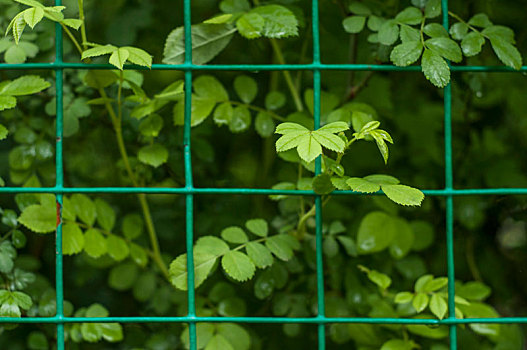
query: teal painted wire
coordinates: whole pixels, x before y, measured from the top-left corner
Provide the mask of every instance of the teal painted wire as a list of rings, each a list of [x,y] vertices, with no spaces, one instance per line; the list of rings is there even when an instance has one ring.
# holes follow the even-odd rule
[[[319,16],[319,7],[318,0],[312,0],[312,18],[313,52],[313,72],[314,80],[313,84],[314,92],[313,100],[314,114],[314,130],[318,129],[321,125],[320,121],[321,117],[321,72],[319,68],[320,62]],[[323,249],[322,224],[323,226],[322,202],[321,195],[315,196],[315,203],[316,211],[315,215],[316,229],[316,265],[317,287],[317,314],[318,318],[325,318],[325,301],[324,278]],[[318,350],[325,350],[326,346],[326,331],[325,324],[322,323],[318,325]],[[315,160],[315,175],[321,174],[321,155]]]
[[[70,324],[77,323],[186,323],[233,323],[256,324],[370,324],[408,324],[425,325],[480,324],[527,324],[527,317],[474,318],[456,319],[447,318],[442,320],[434,319],[392,318],[341,317],[337,317],[333,318],[329,317],[190,317],[186,316],[184,317],[71,317],[30,317],[20,318],[4,317],[0,318],[0,324],[55,324],[66,323]]]
[[[56,176],[56,188],[60,190],[63,186],[63,68],[55,70],[56,88],[56,158],[55,162]],[[57,209],[57,220],[55,261],[56,265],[55,269],[56,307],[56,317],[60,320],[64,315],[63,305],[64,301],[63,272],[62,237],[62,214],[63,194],[56,193]],[[63,60],[63,35],[61,25],[58,23],[55,24],[55,63],[62,64]],[[64,323],[57,323],[56,333],[57,335],[57,350],[65,350]],[[62,0],[55,0],[55,6],[62,6]]]
[[[453,223],[454,207],[452,195],[447,195],[446,202],[446,232],[447,254],[448,297],[448,311],[449,319],[456,320],[455,307],[455,276],[454,241]],[[452,152],[452,124],[451,120],[452,110],[452,89],[451,82],[445,87],[444,94],[444,144],[445,150],[445,189],[449,190],[453,188],[453,175]],[[457,350],[457,327],[455,323],[449,326],[450,350]],[[448,32],[449,29],[448,0],[442,0],[442,19],[443,25]]]
[[[133,65],[125,65],[124,70],[152,70],[199,71],[278,71],[285,70],[296,71],[301,70],[310,71],[317,69],[322,71],[326,70],[359,71],[384,71],[407,72],[421,72],[421,67],[417,66],[399,67],[391,65],[363,64],[326,64],[322,63],[302,64],[271,64],[267,65],[261,64],[252,65],[240,64],[226,65],[218,64],[202,65],[186,64],[179,65],[157,64],[153,64],[151,68]],[[109,64],[96,64],[74,63],[65,62],[63,63],[35,63],[13,64],[0,64],[0,70],[15,70],[20,69],[24,70],[35,69],[108,69],[113,70],[117,68]],[[527,66],[523,66],[520,70],[515,70],[509,67],[503,66],[452,66],[451,70],[455,72],[495,72],[510,73],[527,72]]]
[[[193,185],[191,155],[191,129],[192,107],[192,38],[191,15],[191,0],[184,0],[184,19],[185,41],[185,58],[184,63],[190,66],[190,70],[185,71],[185,99],[184,132],[184,149],[185,171],[185,184],[187,189],[192,189]],[[188,312],[187,316],[192,320],[195,316],[195,296],[194,277],[195,275],[193,253],[193,208],[194,202],[192,193],[186,193],[186,239],[187,261],[187,294]],[[197,339],[196,324],[193,322],[189,322],[189,346],[190,350],[197,350]]]

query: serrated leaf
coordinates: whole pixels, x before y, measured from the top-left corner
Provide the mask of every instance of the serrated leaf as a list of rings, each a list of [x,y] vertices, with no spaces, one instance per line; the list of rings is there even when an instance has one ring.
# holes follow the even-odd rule
[[[248,220],[245,224],[245,227],[252,233],[258,236],[262,237],[266,237],[268,233],[268,226],[267,222],[263,219],[250,219],[252,220]]]
[[[327,174],[319,174],[313,179],[312,186],[315,193],[321,195],[325,195],[330,193],[334,191],[335,189],[331,180],[331,177]]]
[[[83,249],[85,244],[84,234],[80,228],[77,224],[67,223],[63,225],[62,233],[63,233],[62,243],[63,255],[72,255],[80,253]]]
[[[130,55],[129,51],[124,48],[120,48],[118,49],[112,53],[109,59],[109,63],[121,70],[123,70],[124,65],[129,57]]]
[[[33,29],[35,26],[37,24],[41,21],[44,15],[44,11],[42,8],[38,7],[33,7],[24,11],[23,14],[25,22]]]
[[[522,58],[520,52],[513,45],[506,41],[500,40],[491,39],[491,44],[494,51],[502,63],[508,66],[517,70],[520,70],[522,66]]]
[[[424,26],[423,31],[424,33],[433,38],[440,37],[448,38],[449,36],[448,31],[441,25],[437,23],[431,23]]]
[[[262,31],[262,35],[269,38],[282,38],[294,36],[298,36],[298,21],[294,13],[285,7],[280,5],[264,5],[252,9],[250,13],[255,13],[261,16],[266,21]]]
[[[86,59],[87,58],[96,57],[105,55],[110,54],[118,50],[118,48],[112,45],[106,45],[102,46],[96,46],[87,50],[84,51],[81,56],[82,60]]]
[[[158,167],[163,164],[167,162],[168,158],[168,151],[163,145],[159,144],[151,144],[153,145],[148,145],[141,148],[138,153],[138,159],[143,163],[150,165],[154,167]]]
[[[73,209],[79,218],[90,227],[94,225],[97,215],[95,203],[87,196],[83,194],[73,194],[70,199]]]
[[[96,198],[95,202],[97,217],[97,221],[100,226],[107,231],[112,231],[115,224],[116,216],[115,210],[105,201],[99,198]]]
[[[425,41],[426,47],[434,52],[439,55],[445,58],[454,62],[460,62],[462,59],[462,54],[461,50],[456,42],[448,38],[440,37],[435,37],[437,38],[432,38]]]
[[[408,7],[402,11],[398,14],[396,15],[395,20],[399,23],[407,24],[412,25],[420,24],[422,19],[423,15],[421,11],[415,7]]]
[[[491,22],[486,14],[482,13],[477,13],[479,14],[474,15],[468,22],[469,25],[479,27],[485,28],[491,26],[492,26],[492,22]]]
[[[7,136],[8,134],[8,130],[5,126],[0,124],[0,140],[4,140]],[[2,97],[0,97],[0,107],[2,102]],[[0,110],[2,110],[1,107]]]
[[[322,154],[322,148],[320,144],[313,136],[311,132],[310,133],[299,136],[297,150],[298,154],[302,159],[308,163],[312,162],[317,157]]]
[[[200,237],[196,243],[195,248],[199,251],[218,256],[222,255],[229,251],[229,246],[221,239],[217,237],[213,236],[203,236],[205,237]]]
[[[77,30],[82,26],[83,22],[83,20],[70,18],[71,19],[66,19],[62,20],[62,24],[63,24],[76,30]]]
[[[390,185],[386,184],[381,186],[383,191],[387,197],[396,203],[407,206],[420,206],[424,198],[424,194],[420,190],[404,185],[396,184],[398,185]]]
[[[11,96],[1,96],[0,94],[0,111],[13,108],[16,107],[17,101],[15,97]],[[4,130],[5,134],[3,138],[0,137],[0,139],[6,138],[4,137],[7,136],[7,130],[6,128],[2,126],[2,130]]]
[[[269,249],[263,245],[259,243],[255,242],[251,242],[246,245],[246,252],[249,257],[258,268],[265,268],[273,264],[274,259]]]
[[[347,185],[354,191],[364,193],[372,193],[376,192],[380,190],[380,185],[376,183],[371,182],[365,179],[356,177],[350,177],[346,182]]]
[[[127,60],[132,63],[138,65],[148,67],[150,68],[152,65],[152,57],[150,54],[143,50],[138,48],[126,46],[126,47],[121,48],[128,52],[128,55]]]
[[[317,142],[324,147],[328,149],[336,152],[343,153],[346,146],[344,140],[338,136],[320,129],[311,133],[312,138]]]
[[[429,306],[430,310],[437,318],[442,319],[444,318],[448,310],[448,306],[446,300],[437,294],[434,293],[431,298],[430,301]]]
[[[487,37],[492,40],[509,42],[511,44],[515,44],[514,34],[513,30],[507,27],[498,25],[494,25],[484,29],[481,33],[482,35]]]
[[[226,228],[221,231],[221,236],[225,241],[236,244],[242,244],[248,242],[248,238],[246,234],[241,228],[234,226]]]
[[[290,260],[293,256],[293,251],[291,247],[287,241],[284,237],[286,235],[279,234],[281,235],[276,235],[271,237],[265,241],[265,245],[275,256],[281,260],[286,261]]]
[[[45,207],[41,205],[30,205],[23,210],[21,214],[18,218],[18,222],[27,228],[34,232],[39,233],[47,233],[54,232],[56,228],[56,207]]]
[[[423,49],[423,44],[419,41],[411,41],[395,46],[390,55],[390,60],[397,66],[407,66],[411,64],[416,62],[421,56]]]
[[[256,268],[254,264],[248,256],[238,251],[228,251],[223,257],[221,261],[222,267],[227,274],[232,278],[238,281],[242,282],[251,279],[254,275]]]
[[[485,38],[478,32],[472,32],[462,38],[461,47],[464,55],[468,57],[474,56],[481,52],[483,46],[485,42]]]
[[[192,26],[192,60],[194,64],[204,64],[210,61],[222,51],[228,45],[237,29],[229,24],[199,24]],[[169,34],[166,40],[164,51],[163,63],[170,64],[181,64],[184,62],[185,50],[184,27],[178,27]]]
[[[387,20],[380,28],[378,34],[378,39],[381,44],[386,45],[390,45],[394,44],[397,40],[399,36],[399,27],[397,23],[393,20]]]
[[[20,96],[34,94],[42,91],[46,89],[52,85],[42,78],[38,76],[30,75],[26,75],[9,82],[7,84],[3,84],[0,90],[0,95],[15,96]]]
[[[421,64],[422,66],[422,70],[426,78],[430,81],[437,87],[442,88],[446,86],[450,81],[450,70],[448,65],[446,61],[440,56],[434,52],[430,50],[425,48],[422,58]]]
[[[236,22],[236,26],[240,34],[244,37],[248,39],[253,39],[261,37],[263,30],[265,26],[265,19],[257,13],[253,13],[249,12],[242,15]]]
[[[440,15],[441,13],[441,0],[430,0],[426,3],[425,10],[425,17],[428,18],[434,18]]]

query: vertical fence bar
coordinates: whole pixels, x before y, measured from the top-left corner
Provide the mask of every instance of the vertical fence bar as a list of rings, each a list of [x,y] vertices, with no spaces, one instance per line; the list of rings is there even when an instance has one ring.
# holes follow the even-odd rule
[[[193,258],[193,206],[194,198],[192,193],[185,194],[186,202],[186,239],[187,261],[187,283],[188,291],[187,295],[188,309],[187,318],[192,319],[196,316],[195,309],[194,263]],[[184,132],[184,150],[185,172],[185,180],[186,188],[193,189],[192,163],[191,160],[191,128],[192,106],[192,69],[185,71],[185,99]],[[191,16],[191,0],[184,0],[184,19],[185,41],[185,64],[192,65],[192,39]],[[190,350],[197,350],[197,344],[196,323],[189,321],[189,338]]]
[[[65,350],[64,327],[62,320],[64,314],[63,305],[64,301],[63,280],[63,265],[62,242],[62,215],[63,195],[60,193],[56,193],[57,211],[56,248],[55,256],[56,300],[56,317],[60,322],[56,324],[57,344],[57,350]],[[63,69],[58,67],[55,69],[56,95],[56,157],[55,161],[56,179],[56,188],[60,190],[64,186],[63,179]],[[63,61],[63,35],[61,25],[58,23],[55,24],[55,64],[61,64]],[[55,0],[55,6],[62,6],[62,0]]]
[[[314,99],[313,103],[314,109],[314,130],[320,128],[321,105],[321,86],[320,55],[319,26],[319,9],[318,0],[312,0],[312,19],[313,41],[313,61],[314,67],[313,71],[314,79]],[[315,198],[316,214],[316,264],[317,286],[317,301],[318,317],[325,320],[325,304],[324,281],[324,274],[322,240],[322,203],[321,196],[317,195]],[[326,336],[325,327],[325,322],[318,323],[318,350],[325,350],[326,345],[325,340]],[[321,156],[315,160],[315,175],[321,174]]]
[[[446,232],[447,254],[448,297],[449,318],[455,320],[455,273],[454,250],[453,213],[454,207],[452,194],[446,195]],[[453,190],[452,144],[452,131],[451,118],[452,96],[452,91],[451,82],[444,88],[444,126],[445,160],[445,189],[449,190]],[[455,323],[449,326],[450,346],[450,350],[457,350],[457,326]],[[442,0],[442,17],[443,25],[448,32],[449,29],[448,0]]]

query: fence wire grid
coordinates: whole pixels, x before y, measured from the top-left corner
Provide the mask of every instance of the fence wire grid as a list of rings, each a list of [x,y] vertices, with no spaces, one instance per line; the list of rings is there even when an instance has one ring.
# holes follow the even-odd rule
[[[442,320],[428,319],[326,317],[325,312],[322,241],[322,199],[312,191],[239,188],[194,188],[191,155],[191,101],[193,71],[274,71],[281,70],[313,72],[314,106],[314,129],[320,128],[321,94],[321,72],[326,70],[385,71],[414,72],[422,71],[420,66],[398,67],[390,65],[348,64],[322,64],[320,57],[319,22],[319,0],[312,0],[313,63],[309,64],[272,64],[196,65],[192,63],[191,0],[183,0],[185,40],[185,62],[179,65],[153,64],[151,70],[175,70],[184,72],[185,89],[184,148],[185,188],[112,187],[64,188],[63,153],[63,74],[65,69],[116,69],[108,64],[67,63],[63,61],[63,32],[60,24],[56,23],[55,36],[56,61],[48,63],[0,64],[0,70],[22,70],[39,69],[55,71],[56,84],[56,183],[54,187],[40,188],[27,188],[8,187],[0,188],[0,193],[52,193],[56,195],[58,207],[62,208],[63,194],[76,193],[108,193],[181,194],[186,196],[186,239],[188,279],[188,314],[182,317],[64,317],[63,255],[62,250],[62,212],[58,210],[57,219],[55,260],[56,294],[56,316],[50,317],[0,318],[0,324],[56,324],[57,350],[65,350],[64,325],[70,323],[188,323],[190,350],[197,350],[196,324],[208,322],[214,323],[315,324],[318,330],[318,350],[326,350],[326,325],[340,323],[448,325],[449,329],[450,349],[457,350],[457,326],[464,324],[476,323],[499,324],[527,324],[527,317],[471,318],[457,319],[455,313],[455,271],[453,233],[453,197],[472,195],[527,195],[527,188],[454,189],[453,184],[451,108],[452,104],[452,92],[450,83],[444,90],[444,137],[445,185],[443,189],[422,191],[427,195],[446,198],[446,225],[448,296],[448,317]],[[193,216],[194,196],[199,194],[217,194],[266,195],[283,194],[315,197],[316,210],[316,244],[317,298],[318,314],[312,317],[196,317],[193,253]],[[502,66],[451,66],[452,72],[519,72]],[[449,29],[448,12],[448,0],[442,0],[442,21],[444,28]],[[349,191],[335,191],[331,195],[368,195]],[[321,174],[320,156],[315,162],[315,174]],[[143,70],[148,68],[128,64],[125,69]],[[55,6],[62,6],[62,0],[55,0]],[[522,66],[520,72],[527,72],[527,66]]]

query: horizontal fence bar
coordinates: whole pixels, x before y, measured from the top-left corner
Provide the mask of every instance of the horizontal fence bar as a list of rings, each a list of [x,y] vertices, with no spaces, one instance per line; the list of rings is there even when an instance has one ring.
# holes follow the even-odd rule
[[[153,64],[151,68],[134,65],[125,65],[123,69],[132,70],[162,70],[185,71],[279,71],[283,70],[298,71],[329,70],[358,71],[388,71],[411,72],[421,72],[421,66],[416,66],[400,67],[392,65],[348,64],[313,64],[240,64],[226,65],[218,64],[206,65],[184,64],[177,65],[163,64]],[[18,70],[41,69],[49,70],[62,69],[82,69],[109,70],[118,69],[114,66],[109,64],[96,64],[74,63],[63,62],[65,63],[35,63],[13,64],[0,64],[0,70]],[[527,72],[527,66],[522,66],[520,70],[515,70],[509,67],[503,66],[452,66],[451,70],[455,72]]]
[[[53,193],[57,194],[80,193],[100,193],[133,194],[141,193],[148,194],[228,194],[251,195],[282,195],[305,196],[315,196],[316,192],[309,190],[290,190],[268,189],[246,188],[175,188],[149,187],[81,187],[77,188],[43,187],[0,187],[0,194],[33,193]],[[423,190],[423,193],[428,196],[435,196],[439,197],[446,196],[493,195],[527,195],[527,188],[490,188],[488,189],[451,189]],[[371,194],[352,191],[347,191],[335,190],[329,195],[356,195],[360,196],[379,195],[383,194],[381,191]]]
[[[331,324],[344,323],[367,324],[404,324],[427,325],[476,324],[527,324],[527,317],[478,318],[469,318],[461,319],[449,318],[441,320],[433,319],[386,318],[366,318],[360,317],[356,318],[350,317],[339,318],[325,317],[243,317],[186,317],[181,317],[28,317],[22,318],[0,317],[0,324],[49,324],[72,323],[249,323],[272,324],[288,324],[292,323],[313,324]]]

